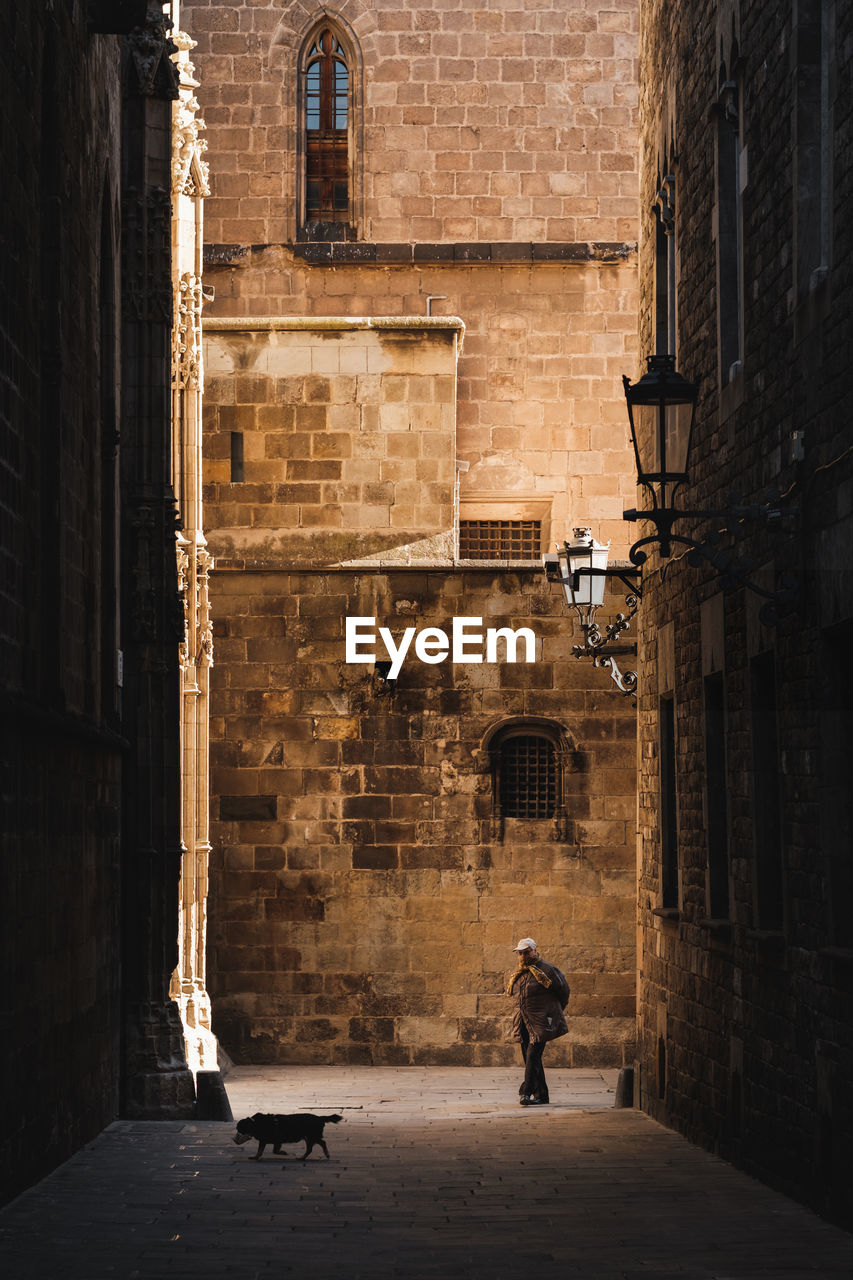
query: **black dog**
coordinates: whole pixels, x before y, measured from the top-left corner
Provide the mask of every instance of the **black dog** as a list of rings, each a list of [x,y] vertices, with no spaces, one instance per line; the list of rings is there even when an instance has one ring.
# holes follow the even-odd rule
[[[237,1133],[234,1138],[235,1143],[242,1144],[253,1138],[259,1142],[257,1154],[254,1159],[260,1159],[266,1146],[272,1143],[274,1154],[279,1154],[282,1145],[304,1141],[307,1146],[301,1160],[306,1160],[315,1145],[319,1145],[329,1160],[329,1153],[322,1135],[325,1123],[339,1123],[343,1117],[339,1115],[319,1116],[307,1113],[298,1113],[284,1115],[257,1113],[249,1118],[241,1119],[237,1125]]]

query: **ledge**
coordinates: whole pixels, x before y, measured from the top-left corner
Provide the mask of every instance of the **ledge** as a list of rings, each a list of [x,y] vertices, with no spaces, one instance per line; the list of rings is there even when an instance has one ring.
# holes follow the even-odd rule
[[[726,938],[731,936],[732,928],[732,924],[730,920],[726,918],[700,918],[696,923],[701,927],[705,929],[711,934],[720,938]]]
[[[658,907],[651,910],[652,915],[660,919],[673,923],[678,923],[681,919],[681,913],[678,908],[664,907]]]
[[[853,948],[849,948],[834,946],[824,947],[819,949],[818,954],[831,960],[839,962],[843,964],[853,966]]]
[[[208,332],[221,331],[335,331],[380,330],[456,331],[464,335],[466,323],[459,317],[429,317],[420,315],[376,317],[314,316],[292,316],[203,317],[203,329]]]
[[[319,266],[340,265],[418,265],[431,264],[460,265],[603,264],[623,262],[636,256],[637,242],[552,242],[378,243],[340,240],[336,241],[300,241],[288,243],[241,245],[237,244],[205,244],[203,261],[210,266],[242,266],[252,254],[271,249],[285,249],[308,265]]]
[[[765,930],[754,928],[749,928],[745,930],[745,937],[758,943],[763,945],[783,947],[787,944],[787,936],[784,931],[778,930]]]
[[[360,573],[370,572],[381,573],[441,572],[446,574],[479,572],[492,573],[528,573],[533,574],[541,572],[541,565],[537,562],[513,561],[463,561],[415,559],[408,562],[399,560],[374,560],[354,558],[345,562],[322,564],[293,561],[268,561],[232,558],[228,558],[219,553],[216,564],[216,572],[299,573],[305,574]]]

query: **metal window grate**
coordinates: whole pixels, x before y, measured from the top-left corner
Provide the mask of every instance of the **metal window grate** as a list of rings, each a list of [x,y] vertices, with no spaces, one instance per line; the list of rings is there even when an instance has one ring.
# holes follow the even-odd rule
[[[500,798],[503,817],[510,818],[552,818],[555,812],[557,783],[555,750],[551,742],[540,736],[517,736],[507,740],[501,747],[500,768]]]
[[[506,559],[531,560],[539,558],[541,543],[541,520],[460,520],[460,559]]]

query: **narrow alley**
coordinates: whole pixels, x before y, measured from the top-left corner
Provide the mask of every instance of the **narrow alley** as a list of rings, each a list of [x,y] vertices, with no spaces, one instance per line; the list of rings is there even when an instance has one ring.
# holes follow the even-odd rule
[[[613,1110],[616,1071],[556,1070],[551,1073],[553,1106],[524,1110],[515,1103],[518,1072],[509,1069],[257,1067],[234,1070],[226,1082],[235,1119],[259,1111],[340,1113],[343,1122],[326,1128],[329,1161],[316,1150],[304,1165],[300,1145],[255,1162],[256,1143],[235,1146],[233,1123],[116,1123],[55,1172],[0,1212],[0,1265],[10,1280],[181,1280],[304,1275],[316,1280],[398,1277],[515,1280],[521,1275],[617,1280],[688,1278],[692,1280],[794,1280],[799,1276],[847,1277],[853,1274],[853,1237],[689,1143],[636,1110]]]

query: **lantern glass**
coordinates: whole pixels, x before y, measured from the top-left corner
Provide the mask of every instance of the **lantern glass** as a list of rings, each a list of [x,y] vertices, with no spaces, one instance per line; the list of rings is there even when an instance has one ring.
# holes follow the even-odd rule
[[[663,481],[681,483],[686,482],[691,433],[698,391],[696,384],[689,383],[675,370],[673,358],[668,356],[649,357],[647,373],[633,386],[626,381],[625,390],[640,483]]]
[[[610,544],[600,544],[596,542],[589,528],[575,528],[572,543],[566,542],[564,552],[560,555],[561,565],[566,564],[563,579],[565,592],[569,603],[575,607],[600,606],[603,602],[606,578],[603,573],[584,573],[579,570],[606,570]]]

